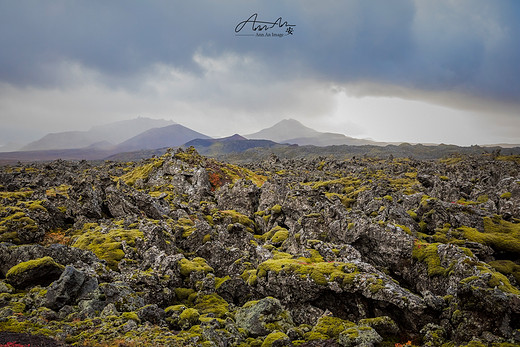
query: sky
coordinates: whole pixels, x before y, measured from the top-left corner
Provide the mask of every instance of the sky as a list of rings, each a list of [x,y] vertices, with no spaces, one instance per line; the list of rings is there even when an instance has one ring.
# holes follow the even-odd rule
[[[221,0],[80,1],[68,0],[0,0],[0,145],[9,142],[27,143],[51,132],[88,129],[92,126],[133,118],[138,116],[171,120],[213,137],[252,133],[288,118],[293,118],[314,129],[381,141],[465,144],[520,143],[520,0],[327,0],[321,1],[299,0],[255,1]]]

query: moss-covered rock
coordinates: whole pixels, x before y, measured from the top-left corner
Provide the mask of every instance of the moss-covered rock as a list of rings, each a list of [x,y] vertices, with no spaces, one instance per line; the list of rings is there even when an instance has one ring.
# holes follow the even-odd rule
[[[183,310],[179,317],[179,325],[180,327],[181,325],[182,329],[189,329],[190,327],[199,323],[199,319],[200,315],[198,311],[194,308],[188,308],[184,310]]]
[[[213,268],[212,268],[207,264],[205,259],[200,257],[195,257],[192,261],[184,258],[179,260],[178,264],[180,272],[183,276],[189,277],[192,272],[201,272],[206,273],[213,272]]]
[[[368,347],[373,346],[383,341],[383,339],[375,330],[370,327],[366,326],[356,326],[347,329],[341,332],[338,339],[339,343],[343,346],[359,346]]]
[[[29,286],[42,285],[46,286],[55,280],[59,278],[65,267],[62,265],[55,262],[52,258],[47,256],[42,258],[26,261],[13,266],[6,274],[6,280],[16,288],[24,288]]]
[[[279,331],[275,331],[275,332],[270,333],[264,340],[261,346],[262,347],[267,347],[290,346],[292,345],[290,340],[288,336],[284,333]]]
[[[243,305],[237,312],[235,317],[236,319],[237,325],[246,331],[252,336],[261,336],[266,335],[276,330],[285,331],[294,326],[290,313],[286,310],[285,310],[277,299],[271,297],[267,297],[257,301],[250,301]]]

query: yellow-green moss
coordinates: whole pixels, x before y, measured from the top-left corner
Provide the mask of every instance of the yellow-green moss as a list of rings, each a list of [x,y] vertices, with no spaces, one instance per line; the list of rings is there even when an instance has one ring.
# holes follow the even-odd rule
[[[248,217],[234,210],[223,210],[216,213],[219,214],[223,217],[230,217],[233,224],[234,223],[239,223],[243,225],[251,228],[256,231],[257,226],[255,222]],[[218,218],[215,214],[213,217],[214,221],[216,217]]]
[[[276,243],[280,243],[284,241],[288,238],[289,234],[288,230],[287,230],[283,228],[282,229],[277,231],[273,236],[270,241],[276,244]]]
[[[502,194],[501,195],[500,197],[504,199],[510,199],[512,195],[512,193],[510,192],[506,192]]]
[[[320,285],[323,285],[333,281],[338,281],[341,285],[345,284],[345,280],[351,279],[348,277],[357,271],[357,267],[353,264],[337,262],[324,262],[322,257],[321,260],[323,261],[313,262],[311,258],[306,258],[302,257],[297,259],[289,259],[285,258],[279,259],[271,259],[262,263],[258,266],[257,277],[265,277],[268,272],[278,273],[282,271],[289,273],[295,273],[308,276],[316,283]]]
[[[154,168],[160,168],[163,164],[164,160],[154,159],[151,162],[138,167],[116,179],[120,179],[128,185],[134,185],[137,180],[141,179],[143,180],[148,178]]]
[[[216,277],[215,278],[215,288],[217,289],[225,282],[231,279],[229,275],[222,278]]]
[[[121,315],[122,318],[126,320],[133,320],[137,323],[140,323],[141,321],[138,316],[137,313],[133,312],[123,312]]]
[[[196,298],[194,307],[201,315],[206,314],[213,314],[219,318],[225,318],[227,313],[229,312],[229,304],[221,297],[217,294],[211,294],[207,295],[200,295]]]
[[[434,243],[432,244],[420,242],[416,242],[413,249],[412,254],[413,258],[426,263],[428,268],[428,276],[446,276],[450,270],[441,266],[439,257],[438,252],[438,247],[439,243]]]
[[[439,162],[448,165],[454,165],[458,163],[464,159],[461,157],[450,157],[448,158],[447,158],[439,160]]]
[[[268,335],[267,336],[261,346],[262,347],[270,347],[274,344],[273,343],[280,340],[289,341],[289,337],[284,333],[279,331],[274,331],[276,332],[273,332]]]
[[[94,223],[86,223],[83,228],[83,232],[77,239],[73,246],[79,248],[89,250],[96,254],[101,259],[106,260],[109,267],[114,270],[117,270],[119,262],[124,258],[125,254],[122,248],[122,241],[126,242],[127,246],[131,247],[135,247],[135,240],[138,238],[144,238],[143,233],[137,229],[132,229],[128,230],[118,228],[110,229],[103,234],[101,227]]]
[[[282,206],[278,204],[275,205],[270,209],[273,214],[280,214],[282,210]]]
[[[254,270],[245,270],[240,277],[249,285],[251,286],[255,286],[257,284],[258,280],[257,274],[257,270],[253,269]]]
[[[328,340],[329,338],[329,336],[318,332],[312,331],[304,334],[304,338],[306,341],[323,340]]]
[[[0,199],[16,200],[25,199],[29,197],[33,194],[33,190],[21,190],[23,191],[18,191],[12,192],[4,191],[0,192]]]
[[[191,325],[192,325],[196,324],[199,320],[200,314],[198,310],[193,308],[187,308],[180,313],[179,320],[180,324],[183,325],[187,323]]]
[[[485,244],[496,250],[501,251],[520,253],[520,224],[511,223],[498,218],[483,217],[484,227],[484,233],[477,230],[478,229],[463,226],[458,229],[463,232],[463,236],[468,240]]]
[[[321,316],[312,331],[320,334],[328,336],[330,338],[338,338],[339,334],[343,331],[356,325],[352,322],[335,317],[331,316]]]
[[[495,260],[497,261],[492,261],[488,263],[491,266],[496,270],[501,273],[505,275],[512,275],[515,279],[518,284],[520,284],[520,265],[517,264],[509,260]]]
[[[42,258],[31,260],[24,262],[22,262],[10,268],[6,275],[7,280],[13,276],[16,276],[22,273],[32,269],[41,267],[46,266],[53,266],[57,268],[65,268],[64,266],[55,262],[53,258],[47,256]]]
[[[213,268],[212,268],[207,264],[205,258],[197,257],[190,261],[190,260],[184,258],[178,261],[178,266],[179,264],[180,273],[184,276],[188,277],[192,272],[205,272],[203,273],[213,272]]]

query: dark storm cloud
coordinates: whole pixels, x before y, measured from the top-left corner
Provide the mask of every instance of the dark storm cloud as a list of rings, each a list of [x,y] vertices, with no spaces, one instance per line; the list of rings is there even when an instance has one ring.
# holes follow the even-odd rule
[[[19,86],[56,86],[67,82],[67,75],[57,73],[64,63],[76,63],[96,72],[112,87],[132,89],[154,64],[165,64],[197,75],[205,72],[193,58],[196,53],[213,58],[229,54],[248,56],[264,67],[266,75],[286,79],[305,77],[339,84],[363,81],[395,85],[427,91],[452,91],[476,97],[487,97],[501,101],[517,103],[520,95],[520,47],[518,43],[520,10],[520,2],[512,0],[487,1],[483,0],[461,1],[364,0],[332,1],[309,1],[252,2],[234,1],[32,1],[0,2],[0,80]],[[252,38],[235,37],[233,29],[237,23],[256,11],[263,20],[274,20],[280,17],[296,25],[294,35],[283,39],[264,40]]]

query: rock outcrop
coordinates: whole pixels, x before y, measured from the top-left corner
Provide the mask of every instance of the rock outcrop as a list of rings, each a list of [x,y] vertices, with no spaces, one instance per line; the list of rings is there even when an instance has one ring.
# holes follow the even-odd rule
[[[386,159],[280,159],[273,156],[260,163],[237,166],[202,157],[191,148],[133,163],[106,162],[99,164],[60,161],[44,164],[7,166],[0,169],[0,330],[45,335],[67,344],[96,344],[192,346],[361,346],[405,344],[436,346],[446,343],[462,345],[520,344],[520,158],[513,156],[452,157],[440,160]]]

